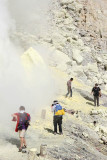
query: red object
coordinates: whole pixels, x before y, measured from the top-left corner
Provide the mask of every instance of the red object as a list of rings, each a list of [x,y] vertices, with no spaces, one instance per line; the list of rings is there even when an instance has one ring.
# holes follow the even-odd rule
[[[15,132],[18,132],[18,128],[19,120],[19,113],[17,113],[13,114],[17,116],[17,124],[16,125]],[[31,115],[27,113],[27,116],[29,116]]]
[[[12,121],[17,121],[16,117],[13,117]]]

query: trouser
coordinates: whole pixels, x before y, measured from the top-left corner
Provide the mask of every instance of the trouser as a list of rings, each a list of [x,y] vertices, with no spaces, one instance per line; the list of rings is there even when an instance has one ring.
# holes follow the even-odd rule
[[[62,133],[62,116],[54,116],[54,132],[58,133],[57,132],[57,125],[59,125],[59,132]]]
[[[97,106],[99,106],[99,96],[94,96],[94,104],[96,107],[96,103],[97,101]]]
[[[66,97],[70,94],[70,97],[72,97],[72,89],[68,87],[68,94],[67,92]]]

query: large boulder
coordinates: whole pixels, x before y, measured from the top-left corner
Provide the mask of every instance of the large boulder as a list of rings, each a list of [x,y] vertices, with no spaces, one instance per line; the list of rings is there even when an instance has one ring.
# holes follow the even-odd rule
[[[65,37],[58,33],[54,33],[52,36],[52,42],[54,46],[55,46],[58,50],[59,46],[64,47],[66,45],[67,39]]]
[[[87,78],[83,71],[83,66],[79,65],[78,67],[78,65],[74,65],[74,67],[73,65],[71,69],[74,74],[72,74],[79,78],[83,80],[86,80]]]
[[[67,71],[70,63],[71,63],[71,59],[68,57],[69,56],[64,53],[55,49],[53,46],[51,49],[50,47],[50,54],[51,52],[50,61],[49,60],[50,64],[49,62],[50,66],[55,67],[61,70],[62,71]]]
[[[95,74],[93,75],[98,74],[98,68],[96,63],[88,63],[88,65],[84,68],[84,72],[90,72],[94,73]]]
[[[83,71],[83,67],[80,65],[76,65],[78,64],[74,61],[72,61],[72,67],[68,67],[67,72],[69,74],[74,76],[75,77],[79,77],[77,78],[81,79],[85,81],[87,78]]]
[[[100,57],[96,57],[96,61],[99,63],[102,63],[102,58]]]
[[[82,63],[83,59],[83,56],[82,58],[80,50],[76,49],[73,49],[73,54],[72,55],[73,61],[74,59],[77,63],[78,64],[80,65]]]

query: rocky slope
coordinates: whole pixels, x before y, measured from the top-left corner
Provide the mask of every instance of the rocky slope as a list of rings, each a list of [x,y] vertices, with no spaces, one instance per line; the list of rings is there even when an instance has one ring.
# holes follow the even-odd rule
[[[107,20],[106,18],[107,14],[107,5],[105,1],[95,0],[94,1],[90,0],[54,0],[53,3],[50,7],[51,8],[48,15],[49,23],[49,25],[48,32],[40,36],[23,31],[24,27],[21,32],[21,30],[17,26],[17,32],[13,35],[14,34],[11,35],[12,39],[16,39],[20,40],[20,44],[26,49],[27,49],[33,45],[40,43],[50,46],[55,47],[56,50],[59,50],[64,53],[68,55],[71,59],[69,63],[67,64],[70,68],[65,71],[70,75],[73,75],[84,81],[88,84],[91,85],[96,82],[100,84],[106,91],[107,89],[107,34],[107,26],[106,28]]]
[[[59,101],[63,107],[69,110],[74,109],[75,113],[74,115],[66,113],[63,119],[63,135],[53,135],[53,125],[52,114],[50,110],[50,106],[46,106],[46,116],[45,120],[41,118],[41,111],[39,115],[35,115],[35,122],[31,126],[28,132],[27,140],[28,142],[28,150],[33,147],[37,149],[37,153],[39,154],[40,144],[46,144],[48,154],[45,158],[36,156],[35,159],[62,160],[107,160],[107,106],[106,102],[107,94],[107,47],[106,40],[107,42],[106,31],[106,13],[106,4],[104,0],[100,1],[96,0],[54,0],[49,13],[50,14],[50,18],[49,22],[51,27],[47,35],[38,38],[36,35],[32,35],[25,33],[18,32],[11,36],[12,39],[16,38],[20,39],[21,44],[25,48],[35,45],[39,43],[48,46],[50,54],[48,58],[48,63],[54,74],[55,78],[61,80],[58,95],[56,96]],[[17,153],[16,139],[11,139],[7,138],[1,148],[1,153],[0,158],[10,160],[16,159],[17,160],[22,160],[27,159],[27,154],[23,155],[24,154]],[[102,105],[98,108],[93,106],[93,98],[90,94],[92,86],[95,82],[98,82],[104,90],[102,91],[103,95],[100,103]],[[74,77],[73,88],[73,99],[65,98],[66,88],[66,81],[72,76]],[[6,158],[5,153],[8,150],[10,154]],[[105,25],[102,25],[104,21]],[[13,155],[13,151],[15,151]]]
[[[44,119],[41,115],[42,110],[38,113],[32,115],[33,121],[27,133],[27,141],[28,147],[27,152],[32,148],[37,148],[37,154],[34,160],[93,160],[107,160],[107,109],[103,105],[104,102],[100,98],[100,107],[93,107],[93,97],[90,95],[91,87],[74,78],[74,81],[72,85],[73,89],[73,98],[65,98],[66,90],[66,82],[70,76],[66,72],[65,67],[63,68],[69,60],[68,56],[66,55],[63,56],[62,52],[56,52],[56,57],[53,53],[54,61],[52,61],[51,68],[56,79],[60,79],[63,81],[59,81],[59,85],[60,84],[58,93],[56,96],[61,105],[69,111],[63,118],[63,135],[58,135],[60,134],[54,135],[53,132],[53,115],[51,112],[51,106],[42,106],[46,111],[46,115]],[[8,125],[8,130],[9,132],[7,136],[7,132],[1,136],[0,141],[0,159],[9,160],[14,160],[12,159],[20,160],[24,160],[28,158],[28,154],[18,153],[19,141],[18,135],[16,136],[12,129]],[[28,61],[28,56],[32,56],[29,60],[29,64],[32,64],[36,64],[36,55],[34,49],[30,49],[22,56],[22,60],[25,60],[24,56],[27,56],[27,63]],[[47,145],[47,156],[43,157],[39,156],[40,151],[40,147],[41,143]],[[69,110],[74,110],[75,114],[73,116]],[[62,64],[58,65],[60,60],[62,60]],[[102,91],[106,96],[107,96],[106,92]],[[30,62],[32,57],[32,63]],[[4,131],[2,128],[2,133]]]
[[[107,5],[105,1],[96,0],[92,1],[88,0],[54,0],[52,5],[49,7],[51,8],[48,15],[49,22],[49,26],[48,31],[45,35],[38,37],[37,35],[24,32],[17,28],[17,32],[13,35],[12,33],[11,37],[14,39],[20,39],[21,45],[26,49],[31,46],[40,43],[50,46],[55,47],[56,50],[59,50],[64,53],[68,55],[71,59],[69,63],[67,64],[70,68],[65,71],[70,75],[73,75],[81,79],[86,83],[90,85],[92,85],[97,82],[98,83],[106,90],[107,90],[107,38],[107,28],[106,26],[107,22],[106,18],[107,14],[106,9],[107,11]]]
[[[50,31],[50,37],[49,34],[47,38],[45,41],[49,42],[52,46],[68,55],[71,59],[71,61],[69,65],[69,70],[66,71],[70,74],[74,75],[91,85],[96,82],[100,84],[105,87],[106,91],[107,89],[107,75],[106,77],[107,69],[107,47],[106,40],[107,42],[106,31],[106,23],[107,25],[106,15],[107,15],[106,11],[107,5],[106,7],[105,1],[96,1],[80,0],[82,1],[74,0],[61,0],[59,1],[55,0],[53,3],[53,7],[51,11],[52,15],[51,16],[52,19],[51,24],[52,22],[52,27]]]

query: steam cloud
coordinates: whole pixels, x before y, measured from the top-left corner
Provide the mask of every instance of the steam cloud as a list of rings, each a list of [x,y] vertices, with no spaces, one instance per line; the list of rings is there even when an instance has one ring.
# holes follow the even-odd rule
[[[48,67],[45,63],[45,67],[41,66],[39,66],[39,71],[35,66],[31,73],[26,74],[25,70],[21,64],[20,55],[23,51],[23,50],[24,49],[19,46],[15,46],[15,44],[11,41],[9,37],[12,32],[12,31],[16,29],[16,26],[20,28],[23,28],[26,32],[30,32],[35,31],[35,35],[40,29],[42,30],[40,27],[44,25],[42,24],[46,24],[44,12],[45,13],[48,5],[50,1],[51,0],[0,0],[0,121],[1,125],[5,124],[10,123],[11,118],[10,117],[13,112],[17,112],[18,109],[20,105],[24,105],[25,106],[27,111],[31,113],[32,113],[36,110],[49,104],[53,98],[55,91],[55,86],[54,79],[53,79]]]

